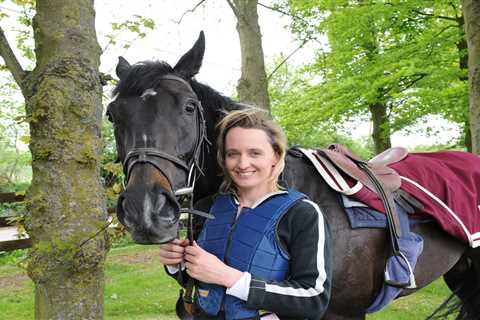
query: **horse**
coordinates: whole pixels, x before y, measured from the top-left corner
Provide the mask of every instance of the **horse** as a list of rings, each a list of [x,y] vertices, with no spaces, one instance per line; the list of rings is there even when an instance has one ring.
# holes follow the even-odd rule
[[[180,207],[179,198],[193,191],[195,201],[216,193],[221,182],[216,157],[216,124],[229,111],[244,108],[244,104],[236,102],[194,79],[201,66],[205,49],[205,39],[202,31],[193,47],[186,52],[173,67],[162,61],[145,61],[132,65],[120,56],[116,71],[119,81],[113,91],[113,98],[107,109],[107,115],[113,124],[118,156],[124,167],[126,185],[118,200],[117,207],[117,218],[126,228],[135,242],[142,244],[160,244],[168,242],[177,237],[179,225]],[[287,155],[283,178],[288,186],[304,193],[317,203],[326,216],[333,235],[333,272],[331,300],[323,319],[349,320],[365,319],[367,309],[383,285],[383,270],[389,251],[388,238],[384,229],[352,229],[340,204],[338,194],[323,181],[310,163],[303,158],[290,153]],[[444,232],[435,222],[412,225],[411,230],[424,238],[424,248],[414,270],[417,288],[402,290],[401,296],[408,295],[423,287],[442,276],[448,286],[458,298],[460,312],[457,319],[476,319],[480,313],[480,253],[478,248],[474,249]]]

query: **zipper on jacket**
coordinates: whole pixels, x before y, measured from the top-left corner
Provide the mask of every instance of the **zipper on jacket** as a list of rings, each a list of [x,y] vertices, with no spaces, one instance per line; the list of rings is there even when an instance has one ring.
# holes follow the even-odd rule
[[[227,254],[229,251],[231,244],[232,236],[235,229],[241,216],[241,211],[243,211],[243,207],[240,212],[234,215],[234,218],[231,224],[231,228],[227,237],[227,240],[224,253],[224,257],[223,262],[228,265],[227,258]],[[226,296],[226,292],[222,297],[221,306],[221,310],[224,310],[224,301]]]

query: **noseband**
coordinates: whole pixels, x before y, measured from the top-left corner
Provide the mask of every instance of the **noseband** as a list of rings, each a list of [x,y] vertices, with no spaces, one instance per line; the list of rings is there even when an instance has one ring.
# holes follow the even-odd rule
[[[205,143],[210,146],[211,144],[206,135],[206,127],[202,105],[199,100],[191,100],[196,108],[197,118],[197,132],[196,139],[193,151],[193,155],[190,160],[186,162],[178,157],[164,152],[155,148],[134,148],[129,151],[126,156],[123,165],[125,176],[125,184],[128,184],[133,167],[139,163],[148,163],[154,166],[158,171],[163,172],[155,160],[161,159],[166,160],[185,171],[187,177],[186,186],[173,191],[173,185],[168,177],[164,174],[170,184],[173,193],[177,198],[186,196],[190,196],[193,202],[193,190],[197,179],[199,175],[203,175],[201,161],[201,153]],[[170,80],[180,82],[190,87],[190,84],[182,78],[172,75],[166,75],[160,78],[162,80]],[[182,210],[182,212],[187,212],[211,218],[211,215],[193,209],[191,204],[190,209]]]

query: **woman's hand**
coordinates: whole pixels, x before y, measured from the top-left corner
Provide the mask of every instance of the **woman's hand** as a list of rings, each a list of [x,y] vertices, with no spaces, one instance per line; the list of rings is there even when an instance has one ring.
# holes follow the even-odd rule
[[[165,265],[172,266],[177,266],[184,261],[185,247],[189,245],[189,240],[183,240],[175,239],[170,242],[165,244],[160,245],[160,253],[159,251],[160,258],[160,262]]]
[[[185,248],[185,265],[188,273],[191,277],[203,282],[221,285],[228,288],[232,287],[242,276],[244,273],[225,264],[214,255],[206,251],[200,247],[194,241],[194,244]]]

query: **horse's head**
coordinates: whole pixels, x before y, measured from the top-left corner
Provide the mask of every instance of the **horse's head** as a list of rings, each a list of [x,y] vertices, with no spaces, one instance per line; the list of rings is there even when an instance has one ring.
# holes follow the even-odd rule
[[[180,206],[175,196],[187,192],[194,179],[195,169],[198,165],[199,155],[205,136],[205,127],[202,108],[199,100],[188,81],[198,72],[202,62],[205,45],[203,32],[199,37],[191,49],[183,55],[174,68],[163,62],[143,62],[131,65],[124,59],[120,57],[116,72],[120,80],[114,91],[115,99],[108,105],[107,114],[113,124],[118,156],[123,165],[126,181],[125,191],[119,196],[117,207],[117,215],[120,221],[129,231],[136,242],[146,244],[168,242],[177,236]]]

